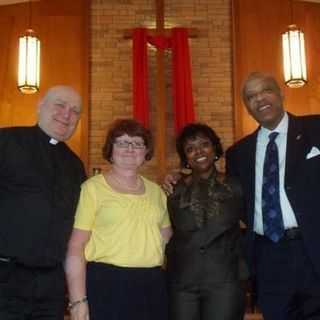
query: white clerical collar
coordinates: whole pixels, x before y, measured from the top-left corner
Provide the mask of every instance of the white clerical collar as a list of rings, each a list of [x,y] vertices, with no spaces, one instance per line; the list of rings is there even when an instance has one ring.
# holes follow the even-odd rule
[[[59,141],[55,140],[57,139],[51,138],[50,137],[49,143],[53,145],[54,145],[58,144]]]

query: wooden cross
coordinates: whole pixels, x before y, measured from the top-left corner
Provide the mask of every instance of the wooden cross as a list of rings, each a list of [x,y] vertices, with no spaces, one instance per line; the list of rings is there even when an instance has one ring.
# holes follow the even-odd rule
[[[166,103],[165,70],[164,65],[165,67],[164,51],[157,49],[156,56],[157,67],[156,84],[156,101],[157,121],[156,128],[157,128],[155,153],[158,164],[158,179],[161,181],[166,173],[167,166],[166,159],[166,138]],[[157,35],[170,36],[171,32],[171,29],[166,29],[164,23],[164,0],[155,0],[156,12],[156,29],[147,29],[148,35],[153,36]],[[189,37],[197,37],[197,29],[188,29]],[[124,37],[127,38],[132,38],[132,30],[126,30]]]

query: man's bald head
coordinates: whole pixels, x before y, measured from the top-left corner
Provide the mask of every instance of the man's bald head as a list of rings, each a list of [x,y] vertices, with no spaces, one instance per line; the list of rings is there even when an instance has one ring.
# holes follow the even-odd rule
[[[80,117],[82,102],[80,95],[75,89],[69,86],[59,85],[49,89],[39,103],[38,108],[38,124],[43,131],[51,137],[59,141],[64,141],[70,138],[74,132],[77,126]]]

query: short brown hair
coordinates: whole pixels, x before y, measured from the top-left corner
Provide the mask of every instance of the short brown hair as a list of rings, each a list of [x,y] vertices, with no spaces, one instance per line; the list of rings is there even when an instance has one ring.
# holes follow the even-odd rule
[[[102,151],[103,158],[107,160],[108,162],[112,163],[112,159],[113,145],[116,139],[121,136],[126,134],[131,137],[137,136],[142,138],[146,147],[147,151],[145,158],[146,160],[150,160],[153,155],[153,145],[152,136],[150,130],[146,128],[141,124],[135,120],[131,119],[118,119],[113,122],[107,134],[105,142]]]

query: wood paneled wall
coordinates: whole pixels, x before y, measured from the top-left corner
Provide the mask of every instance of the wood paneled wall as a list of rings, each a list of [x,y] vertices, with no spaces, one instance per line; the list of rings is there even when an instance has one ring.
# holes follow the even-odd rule
[[[304,87],[295,89],[289,88],[283,85],[283,90],[285,97],[285,104],[288,111],[297,114],[303,114],[320,113],[320,17],[320,4],[297,1],[292,1],[292,20],[290,13],[290,0],[232,0],[233,26],[233,81],[234,86],[235,138],[238,139],[252,131],[257,125],[253,119],[248,115],[242,102],[240,94],[242,83],[249,73],[253,71],[262,71],[272,73],[283,84],[281,34],[286,31],[288,24],[295,23],[304,31],[305,35],[307,62],[308,83]]]
[[[0,26],[1,30],[0,45],[0,127],[8,126],[31,125],[36,122],[37,103],[41,95],[45,93],[47,89],[54,85],[63,84],[70,85],[80,92],[83,98],[83,114],[76,133],[68,142],[71,147],[87,165],[88,159],[88,89],[89,59],[88,55],[89,45],[88,33],[89,25],[89,0],[74,0],[70,1],[54,0],[32,1],[32,16],[31,25],[41,41],[41,67],[40,92],[32,95],[24,95],[17,90],[18,37],[27,30],[30,10],[28,2],[14,5],[0,6]]]

